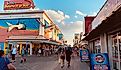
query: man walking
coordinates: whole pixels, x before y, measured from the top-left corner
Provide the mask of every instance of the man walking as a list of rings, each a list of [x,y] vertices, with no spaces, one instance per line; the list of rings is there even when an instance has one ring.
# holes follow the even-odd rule
[[[65,50],[66,56],[66,60],[68,64],[68,67],[70,67],[70,63],[71,59],[72,51],[71,45],[70,44],[67,48],[66,46],[66,52]]]

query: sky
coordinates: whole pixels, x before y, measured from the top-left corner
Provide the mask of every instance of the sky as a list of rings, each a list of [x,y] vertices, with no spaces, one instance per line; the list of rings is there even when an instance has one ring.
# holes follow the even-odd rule
[[[73,43],[74,33],[80,33],[84,31],[84,17],[87,16],[95,16],[98,12],[100,9],[104,4],[106,0],[33,0],[36,7],[36,9],[45,10],[51,19],[56,23],[61,30],[64,35],[64,39],[68,41],[69,42],[67,43],[72,45]],[[4,0],[0,1],[0,9],[2,12],[3,8]]]

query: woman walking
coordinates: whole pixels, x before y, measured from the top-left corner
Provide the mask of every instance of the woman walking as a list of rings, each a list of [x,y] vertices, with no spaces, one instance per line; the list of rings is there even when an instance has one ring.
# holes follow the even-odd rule
[[[17,50],[15,46],[14,46],[12,50],[12,61],[15,62],[15,55],[17,54]]]
[[[21,53],[21,63],[26,62],[25,53],[26,51],[24,47],[23,46]]]
[[[60,54],[61,64],[61,68],[65,67],[64,66],[65,56],[65,51],[63,47]]]

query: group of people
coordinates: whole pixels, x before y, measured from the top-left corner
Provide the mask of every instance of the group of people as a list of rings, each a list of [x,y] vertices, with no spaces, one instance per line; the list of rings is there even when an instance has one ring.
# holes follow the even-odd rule
[[[33,54],[37,55],[38,56],[48,56],[53,54],[54,52],[55,54],[55,50],[54,49],[56,48],[49,46],[44,46],[46,47],[33,48]]]
[[[8,58],[12,58],[11,62],[15,62],[16,60],[16,56],[20,54],[19,53],[16,46],[13,46],[11,50],[9,48],[5,49],[7,50],[6,53],[6,57]],[[21,54],[21,61],[20,62],[22,63],[26,61],[25,54],[26,54],[26,50],[25,47],[22,47]]]
[[[59,49],[60,53],[59,54],[59,63],[61,64],[61,68],[63,68],[65,63],[65,58],[67,62],[67,64],[68,66],[66,67],[70,67],[71,57],[71,56],[73,52],[72,53],[72,49],[69,45],[68,47],[64,47]]]
[[[6,54],[4,52],[1,48],[0,53],[0,70],[16,70],[15,66],[11,63],[14,63],[16,60],[16,56],[18,52],[17,51],[17,47],[15,46],[13,46],[11,50],[7,48],[6,51],[7,49]],[[20,63],[26,62],[26,58],[25,55],[26,51],[25,47],[22,47],[21,54],[21,59]],[[10,59],[11,59],[11,60],[10,61]]]

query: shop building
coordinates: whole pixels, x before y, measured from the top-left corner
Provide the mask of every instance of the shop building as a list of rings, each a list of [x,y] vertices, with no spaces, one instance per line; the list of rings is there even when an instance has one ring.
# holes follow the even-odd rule
[[[121,0],[107,0],[96,16],[92,22],[91,23],[91,28],[87,34],[86,34],[84,39],[83,37],[83,40],[88,41],[88,47],[90,51],[90,53],[108,53],[109,57],[110,64],[111,70],[121,70],[121,18],[120,20],[121,14]]]
[[[32,54],[34,49],[35,50],[37,48],[41,47],[45,47],[47,45],[53,46],[63,44],[63,35],[59,28],[58,28],[52,20],[46,13],[45,11],[36,10],[32,9],[34,10],[29,9],[31,10],[19,11],[14,12],[16,11],[11,12],[13,11],[5,11],[0,13],[0,48],[6,52],[6,47],[9,47],[7,48],[12,49],[13,46],[17,46],[17,48],[20,55],[21,53],[22,46],[23,47],[25,47],[27,51],[28,51],[31,56]]]
[[[74,35],[73,46],[75,47],[79,47],[80,38],[80,34],[79,33],[75,33]]]

